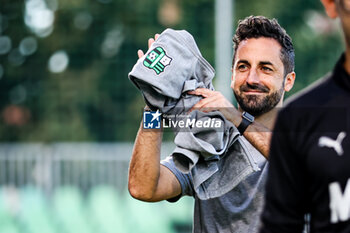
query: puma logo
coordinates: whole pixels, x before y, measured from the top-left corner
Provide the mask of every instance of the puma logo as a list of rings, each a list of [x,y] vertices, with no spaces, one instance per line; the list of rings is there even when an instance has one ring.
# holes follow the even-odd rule
[[[343,155],[344,152],[341,144],[343,140],[346,136],[346,133],[344,132],[340,132],[336,140],[333,139],[326,136],[323,136],[319,138],[318,146],[323,147],[325,146],[334,149],[338,155],[339,156]]]

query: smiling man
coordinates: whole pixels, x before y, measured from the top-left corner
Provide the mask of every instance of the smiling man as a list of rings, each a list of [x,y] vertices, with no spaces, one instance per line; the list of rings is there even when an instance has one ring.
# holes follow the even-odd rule
[[[175,166],[171,156],[160,162],[160,150],[162,138],[162,131],[146,131],[140,127],[135,143],[129,171],[129,191],[134,198],[151,202],[165,200],[176,201],[184,195],[194,196],[195,202],[193,232],[218,232],[253,233],[257,232],[260,224],[260,214],[263,206],[264,186],[267,170],[267,157],[271,134],[270,130],[273,125],[278,106],[282,106],[284,93],[292,88],[295,79],[294,66],[294,49],[290,38],[276,20],[270,20],[261,16],[251,16],[239,22],[234,39],[235,53],[233,60],[232,88],[239,104],[238,110],[219,92],[206,89],[197,89],[189,93],[205,97],[193,107],[202,111],[215,110],[221,111],[227,120],[232,121],[241,133],[240,140],[235,143],[242,143],[252,156],[259,169],[249,174],[231,190],[219,197],[206,200],[199,199],[194,190],[192,172],[185,174],[181,173]],[[219,171],[224,176],[236,169],[238,165],[235,159],[238,155],[234,153],[234,146],[231,146],[218,162]],[[139,51],[139,57],[143,57],[143,53]],[[150,39],[149,45],[155,40]]]
[[[236,61],[234,65],[235,69],[235,82],[231,83],[233,84],[234,93],[240,107],[254,116],[260,116],[277,106],[281,108],[284,91],[284,66],[279,56],[272,56],[280,53],[281,47],[275,39],[267,38],[260,38],[256,39],[252,38],[241,42],[237,52]]]

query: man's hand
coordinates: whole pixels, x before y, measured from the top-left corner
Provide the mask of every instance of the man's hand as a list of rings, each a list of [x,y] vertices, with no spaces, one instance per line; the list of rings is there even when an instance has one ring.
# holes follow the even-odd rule
[[[200,96],[203,96],[204,98],[194,105],[190,111],[199,110],[205,112],[213,111],[217,110],[221,112],[227,120],[231,121],[236,127],[241,123],[242,119],[241,113],[218,91],[214,91],[204,88],[199,88],[195,90],[187,93]],[[271,130],[264,125],[255,121],[252,123],[244,133],[244,137],[258,150],[267,158],[269,153],[269,146],[271,139]]]
[[[159,35],[160,34],[155,34],[154,38],[149,38],[148,41],[148,48],[152,47],[151,46],[155,41],[156,40],[158,39]],[[144,53],[140,48],[137,52],[137,54],[139,58],[139,59],[144,56]]]
[[[193,91],[189,91],[188,94],[190,94],[204,97],[204,98],[194,105],[190,111],[197,110],[199,110],[203,112],[215,111],[217,110],[221,112],[227,120],[231,121],[235,126],[239,125],[242,119],[241,114],[221,93],[217,91],[213,91],[205,88],[199,88]]]

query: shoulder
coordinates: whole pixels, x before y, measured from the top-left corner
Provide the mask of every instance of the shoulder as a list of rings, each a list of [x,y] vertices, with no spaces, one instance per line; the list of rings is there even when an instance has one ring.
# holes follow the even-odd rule
[[[329,88],[333,85],[332,76],[333,78],[333,73],[329,73],[322,77],[307,87],[303,89],[286,100],[285,104],[283,109],[287,109],[291,108],[300,107],[312,106],[321,104],[325,102],[324,100],[327,100],[329,95],[330,95]]]
[[[297,93],[291,97],[286,101],[284,106],[279,112],[277,120],[278,123],[284,122],[287,128],[293,127],[293,122],[295,123],[299,121],[299,119],[303,119],[304,122],[310,122],[310,124],[316,120],[317,116],[321,117],[324,112],[331,107],[334,107],[334,97],[339,91],[339,86],[334,82],[334,73],[329,73],[306,88]],[[294,125],[295,128],[298,125]]]
[[[161,165],[165,166],[167,168],[179,179],[180,182],[180,184],[183,179],[188,180],[192,180],[190,173],[183,173],[177,168],[175,164],[172,156],[170,155],[171,156],[167,156],[165,159],[161,160]]]
[[[186,174],[181,172],[176,166],[173,160],[173,157],[170,155],[161,161],[161,165],[162,165],[168,169],[174,174],[176,178],[179,182],[181,186],[182,192],[181,196],[187,195],[192,196],[194,195],[193,188],[193,182],[192,177],[190,173]]]

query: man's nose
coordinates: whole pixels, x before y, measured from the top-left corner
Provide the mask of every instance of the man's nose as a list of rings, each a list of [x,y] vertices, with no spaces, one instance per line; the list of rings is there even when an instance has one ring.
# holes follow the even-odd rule
[[[259,76],[255,69],[251,69],[246,80],[247,83],[250,84],[257,84],[261,81],[260,80]]]

